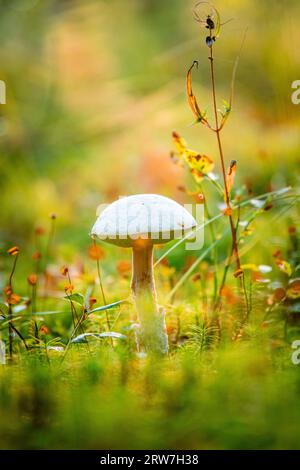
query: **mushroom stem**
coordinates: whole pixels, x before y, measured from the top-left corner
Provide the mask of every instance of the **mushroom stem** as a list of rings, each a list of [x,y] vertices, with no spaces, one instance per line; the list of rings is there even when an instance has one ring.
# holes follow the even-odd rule
[[[165,319],[164,310],[157,305],[157,299],[153,269],[153,244],[151,240],[137,240],[133,245],[133,255],[132,257],[133,271],[131,286],[139,318],[140,326],[140,345],[147,351],[159,354],[166,354],[168,351],[168,338],[166,332]]]

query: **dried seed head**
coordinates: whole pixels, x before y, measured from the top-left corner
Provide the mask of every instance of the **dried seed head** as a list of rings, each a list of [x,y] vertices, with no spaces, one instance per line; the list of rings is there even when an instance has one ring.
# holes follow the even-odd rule
[[[94,297],[90,297],[89,300],[89,308],[91,309],[93,306],[97,301],[98,300]]]
[[[41,254],[38,250],[37,252],[33,253],[32,258],[33,260],[37,260],[41,259]]]
[[[35,228],[35,233],[37,236],[41,236],[45,234],[45,229],[43,227],[39,226]]]
[[[7,253],[11,256],[15,256],[19,254],[20,250],[21,249],[17,246],[15,246],[11,247],[11,248],[7,250]]]
[[[63,276],[66,276],[67,275],[69,271],[67,267],[65,266],[63,266],[60,270],[60,271]]]
[[[98,246],[95,244],[94,244],[90,246],[88,250],[88,254],[91,260],[100,260],[104,258],[105,254],[104,250],[99,246]]]
[[[7,287],[4,287],[3,292],[7,298],[9,296],[12,294],[12,290],[11,286],[6,286]]]
[[[46,335],[50,333],[48,332],[50,332],[48,327],[46,325],[42,325],[40,328],[40,330],[39,330],[41,334]]]
[[[33,273],[29,275],[27,279],[27,280],[29,284],[29,285],[33,286],[36,285],[37,281],[37,275],[34,273]]]
[[[21,298],[19,295],[13,293],[7,298],[7,302],[11,305],[15,305],[20,302]]]
[[[66,284],[64,288],[64,289],[67,295],[68,294],[72,294],[73,290],[74,290],[74,286],[73,285],[69,283],[70,284]]]

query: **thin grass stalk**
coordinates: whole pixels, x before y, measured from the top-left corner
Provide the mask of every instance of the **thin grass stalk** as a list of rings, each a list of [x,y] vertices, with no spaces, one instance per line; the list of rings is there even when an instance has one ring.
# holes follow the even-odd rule
[[[47,294],[48,285],[47,268],[48,263],[50,256],[51,250],[53,243],[55,233],[56,223],[56,216],[55,214],[51,214],[50,219],[51,220],[49,233],[45,251],[44,260],[43,267],[44,265],[44,278],[45,276],[44,285],[44,298],[46,298]]]
[[[13,316],[12,306],[10,302],[8,304],[8,321],[9,321],[8,325],[9,345],[9,357],[12,362],[13,350],[13,337],[14,333]],[[9,278],[8,282],[8,286],[10,291],[13,292],[13,279],[19,254],[19,252],[15,255],[13,264],[11,272]]]
[[[107,305],[106,297],[104,291],[100,266],[100,262],[98,258],[96,259],[97,269],[97,273],[101,292],[103,301],[103,305]],[[108,311],[106,310],[105,309],[106,320],[108,332],[112,331],[111,330],[111,328]],[[111,345],[113,348],[113,340],[114,339],[110,338]],[[96,241],[94,238],[93,242],[95,247],[96,247]]]

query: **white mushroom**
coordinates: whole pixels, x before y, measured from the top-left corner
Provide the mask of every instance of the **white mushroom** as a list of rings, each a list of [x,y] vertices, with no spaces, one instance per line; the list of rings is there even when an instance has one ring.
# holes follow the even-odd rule
[[[164,311],[158,307],[153,270],[153,245],[165,243],[182,236],[196,227],[196,221],[185,208],[169,198],[152,194],[140,194],[121,198],[105,208],[98,217],[91,231],[91,236],[96,237],[106,242],[123,247],[132,247],[132,261],[133,269],[131,286],[139,317],[140,327],[140,343],[145,350],[162,354],[166,354],[168,350],[168,340],[165,327]]]

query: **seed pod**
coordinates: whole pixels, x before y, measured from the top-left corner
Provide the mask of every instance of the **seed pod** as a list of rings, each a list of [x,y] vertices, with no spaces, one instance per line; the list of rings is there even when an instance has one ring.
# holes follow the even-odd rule
[[[213,38],[211,36],[207,36],[206,39],[206,45],[211,48],[213,44]]]

